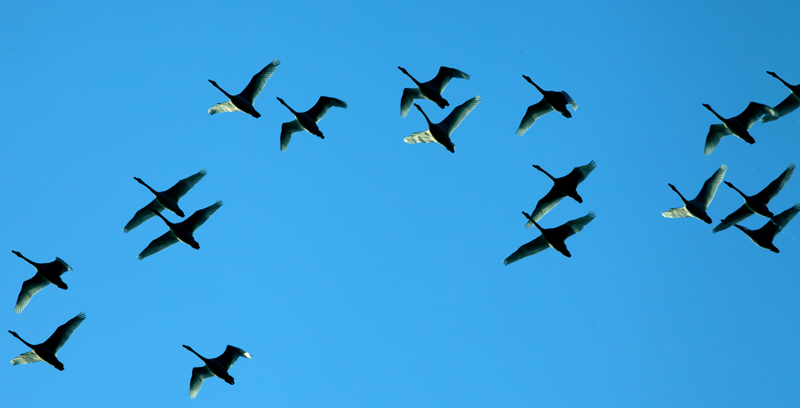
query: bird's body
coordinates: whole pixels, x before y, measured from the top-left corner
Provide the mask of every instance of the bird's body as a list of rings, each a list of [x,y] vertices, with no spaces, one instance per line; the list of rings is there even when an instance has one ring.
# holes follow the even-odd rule
[[[435,77],[430,81],[422,83],[418,81],[412,76],[403,67],[398,67],[399,70],[411,78],[413,82],[417,85],[417,88],[405,88],[401,100],[401,117],[406,117],[415,99],[427,99],[432,101],[438,105],[442,109],[449,105],[449,102],[443,98],[441,94],[444,90],[452,78],[470,79],[469,75],[459,70],[442,66]]]
[[[737,116],[729,118],[724,118],[716,112],[707,104],[702,104],[723,122],[722,124],[711,125],[706,140],[704,154],[711,154],[723,137],[732,134],[750,144],[755,144],[754,138],[749,134],[749,130],[756,121],[763,115],[775,115],[773,109],[766,105],[758,103],[751,102],[745,110]]]
[[[745,200],[745,204],[722,220],[721,223],[711,231],[715,233],[726,229],[742,221],[755,213],[770,218],[774,217],[772,213],[767,207],[767,204],[778,194],[792,175],[795,168],[795,164],[790,164],[786,170],[777,178],[761,191],[753,196],[747,196],[727,181],[725,183],[730,187],[736,190]]]
[[[686,200],[678,190],[672,184],[668,184],[680,197],[684,203],[684,207],[674,208],[662,213],[663,217],[674,218],[683,218],[694,217],[700,219],[709,224],[712,222],[706,211],[716,192],[719,184],[720,184],[728,167],[723,164],[704,184],[697,196],[691,200]]]
[[[298,112],[294,110],[285,103],[284,100],[278,97],[277,100],[292,112],[296,119],[294,121],[283,123],[280,137],[281,151],[285,151],[287,149],[293,134],[303,130],[324,139],[323,133],[319,129],[317,124],[325,115],[331,107],[347,108],[347,104],[339,99],[322,96],[312,108],[305,112]]]
[[[227,112],[242,111],[256,118],[261,116],[253,106],[254,101],[261,92],[267,81],[272,75],[277,67],[280,63],[279,59],[275,59],[254,76],[242,92],[236,95],[231,95],[224,90],[214,81],[209,79],[210,83],[222,92],[229,98],[229,102],[218,103],[207,111],[211,115],[222,112]]]
[[[205,363],[205,367],[197,367],[192,370],[192,376],[190,382],[190,398],[195,398],[201,387],[204,379],[214,376],[219,377],[229,384],[234,385],[234,378],[227,372],[241,355],[252,360],[251,355],[242,349],[228,345],[222,355],[216,358],[209,359],[205,358],[188,346],[184,345],[182,346],[200,358]]]
[[[69,265],[58,257],[53,261],[49,263],[37,263],[30,260],[23,256],[20,252],[12,250],[12,253],[23,259],[35,267],[37,271],[34,277],[24,282],[16,303],[15,308],[15,313],[21,313],[30,301],[33,295],[51,283],[61,289],[68,290],[68,285],[61,280],[61,275],[72,269]]]
[[[82,312],[64,324],[58,327],[54,333],[43,343],[34,345],[23,340],[16,332],[10,331],[8,332],[28,346],[32,351],[22,354],[11,360],[12,365],[25,364],[44,361],[53,366],[60,371],[64,371],[64,365],[57,359],[57,354],[75,330],[86,318],[85,314]]]
[[[794,85],[789,84],[773,72],[767,71],[768,74],[781,81],[790,91],[790,95],[779,104],[772,109],[774,113],[764,115],[761,119],[762,122],[768,122],[773,121],[797,109],[800,105],[800,84]]]
[[[162,250],[180,241],[190,246],[195,249],[199,249],[199,245],[192,235],[223,203],[219,199],[215,204],[195,212],[190,217],[179,223],[172,223],[159,213],[153,211],[154,215],[158,216],[166,223],[170,230],[158,238],[154,240],[139,254],[138,259],[141,260]]]
[[[761,228],[757,230],[752,230],[737,224],[733,225],[743,232],[757,245],[776,253],[780,252],[777,247],[773,244],[773,240],[777,235],[795,216],[800,210],[800,203],[785,211],[775,216]]]
[[[560,113],[567,118],[573,117],[568,110],[566,105],[570,104],[575,111],[578,107],[576,102],[565,92],[547,91],[542,89],[527,76],[523,75],[524,79],[531,84],[542,94],[543,98],[541,101],[533,105],[529,106],[516,132],[517,136],[522,136],[536,121],[540,117],[554,110]]]
[[[477,105],[481,100],[480,96],[478,95],[455,108],[443,121],[437,124],[432,123],[420,106],[416,104],[413,105],[423,114],[430,128],[426,131],[414,133],[403,140],[407,143],[430,143],[435,142],[441,144],[450,151],[454,153],[455,146],[450,139],[452,132],[458,127],[461,122]]]
[[[524,212],[525,217],[539,229],[542,235],[522,246],[503,261],[505,265],[512,263],[524,258],[538,253],[550,247],[551,247],[567,257],[571,257],[571,253],[568,250],[565,244],[565,240],[580,231],[590,222],[595,218],[595,214],[591,212],[585,216],[568,222],[556,228],[543,228],[528,214]]]
[[[531,229],[534,221],[538,221],[561,201],[565,197],[570,197],[579,203],[582,203],[582,199],[576,189],[596,167],[596,163],[592,160],[589,164],[582,166],[576,167],[567,175],[556,179],[536,164],[532,166],[546,175],[553,181],[553,186],[550,190],[538,203],[531,215],[532,221],[530,219],[526,224],[526,228]]]
[[[206,169],[201,169],[198,173],[181,180],[169,189],[161,192],[155,190],[148,185],[141,178],[133,177],[136,181],[143,185],[155,195],[155,199],[146,206],[139,210],[122,230],[126,233],[140,225],[154,216],[154,212],[159,213],[165,208],[171,211],[180,217],[184,217],[184,212],[178,207],[178,201],[196,184],[207,174]]]

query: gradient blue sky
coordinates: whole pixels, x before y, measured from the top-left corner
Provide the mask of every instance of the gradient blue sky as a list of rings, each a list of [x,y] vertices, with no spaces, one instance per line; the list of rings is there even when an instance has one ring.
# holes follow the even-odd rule
[[[800,403],[799,219],[775,239],[780,255],[757,247],[736,228],[712,235],[711,226],[695,219],[665,219],[659,213],[682,204],[667,182],[692,198],[721,163],[730,167],[725,178],[752,195],[794,163],[800,165],[800,112],[751,129],[756,145],[728,136],[710,156],[702,155],[705,136],[717,119],[700,105],[707,102],[725,117],[738,115],[751,100],[775,106],[790,92],[766,70],[800,83],[798,1],[756,2],[534,2],[194,2],[183,4],[32,1],[7,3],[0,12],[2,179],[0,258],[2,274],[0,351],[6,360],[28,350],[5,329],[37,344],[82,310],[88,317],[59,354],[64,373],[42,363],[1,368],[3,405],[33,407],[256,406],[279,407],[797,407]],[[479,93],[483,100],[454,133],[455,155],[436,145],[406,145],[402,138],[427,127],[418,111],[399,117],[401,89],[414,85],[396,66],[426,81],[443,65],[466,71],[472,79],[451,81],[444,95],[454,107]],[[181,243],[140,262],[136,254],[168,229],[156,218],[125,235],[121,227],[153,196],[132,179],[134,175],[162,190],[205,167],[209,174],[180,201],[187,215],[222,198],[225,204],[197,233],[199,252]],[[506,267],[501,260],[538,234],[525,228],[521,210],[530,211],[552,185],[531,163],[559,176],[594,159],[598,167],[580,188],[583,204],[566,199],[541,220],[548,228],[594,211],[598,218],[567,242],[572,259],[550,249]],[[60,256],[75,269],[63,276],[70,289],[45,288],[19,316],[12,311],[18,292],[35,269],[10,253],[13,249],[40,263]],[[279,152],[280,124],[294,119],[275,97],[302,111],[310,108],[322,94],[347,101],[348,109],[331,109],[320,123],[325,139],[298,132],[286,152]],[[214,358],[230,343],[253,354],[233,366],[234,387],[214,377],[206,381],[196,400],[188,398],[190,370],[202,363],[181,344]],[[260,119],[236,112],[209,116],[206,109],[227,99],[206,80],[237,94],[256,72],[277,57],[282,62],[255,103]],[[546,90],[567,91],[580,106],[571,120],[551,112],[520,138],[514,133],[527,107],[542,98],[520,75],[526,74]],[[716,222],[743,204],[737,193],[722,184],[708,212]],[[800,201],[800,181],[797,174],[769,206],[776,214]],[[440,121],[449,111],[422,100],[430,119]],[[755,215],[742,224],[756,229],[767,221]]]

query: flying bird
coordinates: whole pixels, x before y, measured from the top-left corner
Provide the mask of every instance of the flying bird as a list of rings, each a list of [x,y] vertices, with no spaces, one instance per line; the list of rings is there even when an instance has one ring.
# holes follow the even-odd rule
[[[683,196],[672,184],[668,184],[680,197],[685,206],[678,208],[673,208],[661,214],[668,218],[683,218],[694,217],[700,219],[709,224],[713,222],[706,212],[716,192],[718,187],[722,180],[727,169],[727,166],[723,164],[704,184],[697,196],[691,200],[686,200]]]
[[[546,214],[550,211],[565,197],[569,196],[579,203],[583,201],[576,189],[596,167],[596,163],[593,159],[589,164],[575,168],[567,175],[556,179],[536,164],[532,166],[546,175],[553,181],[553,186],[550,190],[538,203],[531,215],[532,221],[528,220],[525,227],[529,229],[533,227],[533,221],[538,221]]]
[[[470,79],[469,75],[459,70],[442,66],[435,77],[431,80],[427,82],[421,83],[412,76],[402,67],[398,67],[399,70],[411,78],[413,82],[417,85],[417,88],[405,88],[401,100],[401,117],[406,117],[415,99],[427,99],[432,101],[443,109],[450,104],[440,95],[444,90],[452,78]]]
[[[759,103],[751,102],[745,110],[737,116],[725,119],[716,112],[707,104],[702,104],[724,123],[720,124],[711,125],[706,140],[704,154],[708,155],[712,153],[719,143],[722,137],[733,134],[746,142],[753,145],[755,141],[748,131],[757,120],[763,115],[773,115],[776,113],[769,106]]]
[[[770,122],[782,117],[795,110],[800,104],[800,84],[796,85],[791,85],[785,81],[773,72],[767,70],[767,73],[781,81],[791,91],[790,95],[779,104],[773,108],[774,114],[770,114],[764,115],[761,119],[762,122]]]
[[[68,290],[68,286],[61,280],[61,275],[72,269],[68,264],[58,257],[53,261],[49,263],[36,263],[23,256],[20,252],[12,250],[12,253],[23,259],[35,267],[37,271],[34,277],[24,282],[16,303],[15,308],[15,313],[21,313],[30,301],[32,296],[47,286],[51,283],[61,289]]]
[[[159,213],[154,211],[152,212],[159,217],[166,223],[170,230],[158,238],[154,240],[138,255],[138,259],[141,260],[162,250],[180,241],[190,246],[195,249],[199,249],[199,245],[193,237],[193,233],[215,212],[222,206],[223,202],[219,199],[215,204],[195,212],[190,217],[179,223],[172,223]]]
[[[478,95],[455,108],[443,121],[437,124],[432,123],[419,105],[415,103],[414,106],[424,115],[430,130],[414,133],[403,140],[408,144],[415,143],[430,143],[435,142],[441,144],[454,154],[455,145],[450,141],[450,136],[454,130],[458,127],[461,122],[477,105],[481,100],[480,96]]]
[[[572,257],[565,244],[565,240],[580,231],[590,222],[595,218],[595,214],[591,212],[585,216],[568,222],[556,228],[543,228],[528,214],[523,211],[523,215],[540,230],[542,235],[535,239],[523,245],[502,262],[506,265],[512,263],[524,258],[538,253],[550,247],[567,257]]]
[[[566,92],[546,91],[541,88],[527,76],[523,74],[523,78],[530,83],[542,94],[543,98],[540,102],[530,106],[527,110],[516,132],[517,136],[522,136],[536,121],[540,117],[554,110],[560,113],[567,118],[573,117],[567,108],[567,104],[571,105],[574,110],[578,110],[578,105]]]
[[[272,75],[280,63],[279,59],[275,59],[254,76],[242,92],[237,95],[231,95],[217,85],[215,81],[208,79],[209,82],[223,93],[229,98],[228,102],[219,103],[210,108],[207,112],[211,115],[222,112],[230,112],[241,111],[251,115],[256,118],[262,116],[254,109],[253,104],[256,98],[262,91],[267,81]]]
[[[161,212],[165,208],[171,211],[180,217],[184,217],[184,212],[178,207],[178,201],[208,173],[203,167],[198,173],[181,180],[169,189],[164,191],[158,192],[145,183],[141,178],[133,177],[136,181],[143,185],[155,195],[155,199],[143,208],[137,211],[133,218],[126,224],[122,231],[126,233],[140,225],[154,216],[154,212]]]
[[[347,104],[339,99],[322,96],[312,108],[305,112],[297,112],[287,105],[284,100],[278,97],[277,100],[292,112],[296,119],[290,122],[283,123],[281,131],[280,144],[281,142],[281,152],[287,149],[293,134],[304,130],[323,139],[324,137],[317,124],[325,115],[331,107],[347,108]]]
[[[744,198],[745,202],[741,207],[723,219],[719,225],[715,227],[712,231],[714,233],[724,230],[742,221],[755,213],[770,218],[774,217],[767,207],[767,204],[781,191],[792,175],[795,168],[795,164],[790,164],[786,170],[777,178],[761,191],[753,196],[747,196],[727,181],[724,181],[727,185],[735,190]]]
[[[240,356],[252,359],[251,355],[247,352],[239,348],[228,345],[223,353],[219,357],[210,359],[205,358],[188,346],[183,344],[183,347],[190,351],[200,358],[206,365],[202,367],[197,367],[192,370],[192,376],[190,382],[190,398],[195,398],[202,386],[204,379],[214,376],[219,377],[229,384],[234,385],[234,378],[228,374],[228,371]]]
[[[54,333],[43,343],[35,345],[29,343],[24,340],[14,331],[9,331],[12,335],[21,341],[27,346],[33,350],[22,354],[11,360],[12,365],[26,364],[44,361],[53,366],[60,371],[64,371],[64,365],[57,359],[57,354],[76,329],[85,320],[86,316],[82,311],[81,313],[64,324],[58,327]]]
[[[757,245],[776,253],[780,252],[774,245],[772,241],[795,216],[800,210],[800,203],[774,217],[761,228],[757,230],[752,230],[737,224],[733,225],[743,232]]]

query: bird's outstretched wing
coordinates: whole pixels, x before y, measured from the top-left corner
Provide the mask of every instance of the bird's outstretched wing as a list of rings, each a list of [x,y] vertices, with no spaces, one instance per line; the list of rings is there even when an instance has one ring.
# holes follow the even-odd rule
[[[586,216],[576,219],[570,221],[560,226],[555,228],[555,230],[558,234],[563,236],[565,240],[575,234],[579,232],[589,223],[597,216],[593,212],[589,212]]]
[[[240,356],[242,356],[252,360],[252,356],[247,352],[239,348],[229,345],[228,345],[223,353],[215,359],[228,371]]]
[[[722,124],[716,124],[710,126],[709,132],[706,139],[705,146],[704,155],[710,155],[717,146],[722,138],[723,137],[732,134],[730,130],[726,125]]]
[[[536,121],[540,117],[552,111],[554,109],[545,101],[547,100],[543,99],[541,101],[533,105],[529,106],[516,132],[517,136],[522,136]]]
[[[481,97],[478,94],[477,96],[456,107],[441,123],[440,125],[450,136],[462,121],[477,105],[481,101]]]
[[[777,114],[773,109],[766,105],[754,102],[750,102],[746,109],[739,115],[734,118],[748,129],[756,122],[757,122],[762,115],[767,115],[774,116]]]
[[[529,229],[533,227],[533,221],[537,222],[557,205],[565,196],[564,194],[559,191],[553,186],[550,191],[541,199],[539,200],[535,209],[531,214],[532,222],[530,218],[524,226]]]
[[[204,379],[214,376],[213,375],[210,370],[205,366],[201,367],[197,367],[193,368],[191,377],[190,382],[190,398],[195,398],[202,386]]]
[[[230,101],[226,101],[228,102],[219,103],[209,108],[208,113],[212,115],[223,112],[234,112],[240,110]]]
[[[242,92],[240,96],[250,101],[251,105],[252,105],[257,96],[261,93],[267,81],[273,74],[280,63],[279,59],[275,59],[258,73],[254,76]]]
[[[540,235],[539,237],[525,244],[520,247],[503,261],[504,265],[507,265],[522,259],[536,254],[548,248],[549,245],[543,236]]]
[[[56,330],[42,345],[56,354],[59,350],[63,346],[73,333],[81,324],[86,319],[86,315],[82,312],[78,314],[78,315],[56,329]]]
[[[186,229],[192,232],[196,231],[204,222],[220,208],[223,204],[222,200],[218,200],[215,204],[195,212],[191,216],[181,223]]]
[[[193,175],[181,180],[169,189],[164,192],[176,201],[177,201],[181,198],[203,178],[207,173],[204,167],[197,173]],[[153,215],[151,212],[151,216]]]
[[[669,218],[689,218],[694,216],[688,211],[685,206],[678,208],[673,208],[665,212],[661,212],[663,216]]]
[[[280,142],[281,146],[281,151],[286,151],[291,140],[292,135],[297,132],[304,130],[297,120],[294,120],[290,122],[283,123],[281,130]]]
[[[401,117],[406,117],[415,99],[422,99],[423,97],[421,91],[417,88],[405,88],[402,95],[401,100]]]
[[[583,166],[575,167],[569,174],[564,177],[564,180],[569,182],[575,184],[576,187],[581,184],[596,167],[596,163],[593,159],[589,164]]]
[[[154,240],[138,255],[138,259],[141,260],[145,258],[161,251],[178,242],[177,238],[171,230],[170,230],[158,238]]]
[[[470,79],[469,75],[459,70],[442,66],[439,70],[436,76],[430,81],[428,83],[441,94],[444,90],[452,78],[459,78],[468,80]]]
[[[771,236],[773,239],[800,211],[800,204],[795,204],[794,206],[779,214],[773,217],[771,221],[767,222],[758,232],[766,236]]]
[[[333,106],[343,108],[347,108],[347,104],[345,102],[335,98],[323,96],[321,96],[317,102],[307,113],[310,117],[314,118],[315,122],[319,122],[325,115],[329,109],[329,108]]]
[[[777,178],[771,182],[771,183],[753,197],[765,203],[769,203],[782,189],[791,177],[795,168],[795,164],[790,164],[786,170]]]
[[[746,206],[748,205],[742,205],[741,207],[721,220],[720,224],[712,229],[712,233],[716,233],[724,230],[740,222],[754,214],[755,213]]]
[[[695,199],[693,200],[703,207],[703,209],[707,209],[711,202],[716,192],[719,185],[722,181],[728,166],[723,164],[705,183]]]
[[[404,139],[405,143],[411,144],[416,143],[438,143],[430,132],[431,131],[425,130],[427,131],[413,133],[413,134],[409,136]]]
[[[772,109],[775,114],[767,114],[760,118],[762,122],[768,122],[776,120],[779,118],[784,116],[798,108],[800,105],[800,99],[796,96],[790,92],[790,95],[779,104]]]
[[[33,295],[41,290],[50,283],[37,272],[32,278],[24,282],[16,303],[15,308],[15,313],[21,313],[30,301]]]
[[[24,353],[11,360],[12,365],[26,364],[33,363],[43,361],[34,351],[29,351],[31,352]]]

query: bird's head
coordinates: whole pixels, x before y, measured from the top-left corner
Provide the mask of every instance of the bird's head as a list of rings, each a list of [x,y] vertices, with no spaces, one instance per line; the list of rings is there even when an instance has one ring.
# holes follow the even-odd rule
[[[133,177],[135,181],[136,180],[139,183],[144,184],[144,183],[141,178],[135,177]]]
[[[208,80],[212,85],[217,86],[217,83],[214,81],[210,79]]]
[[[702,105],[707,109],[711,110],[711,108],[709,104],[703,103]]]
[[[768,74],[776,78],[778,77],[777,74],[771,71],[766,71]]]
[[[179,207],[175,213],[180,217],[185,217],[185,214]]]
[[[13,250],[12,249],[12,253],[13,253],[19,257],[22,257],[21,253],[17,251]]]
[[[409,74],[408,73],[403,67],[398,66],[398,69],[405,74]]]

